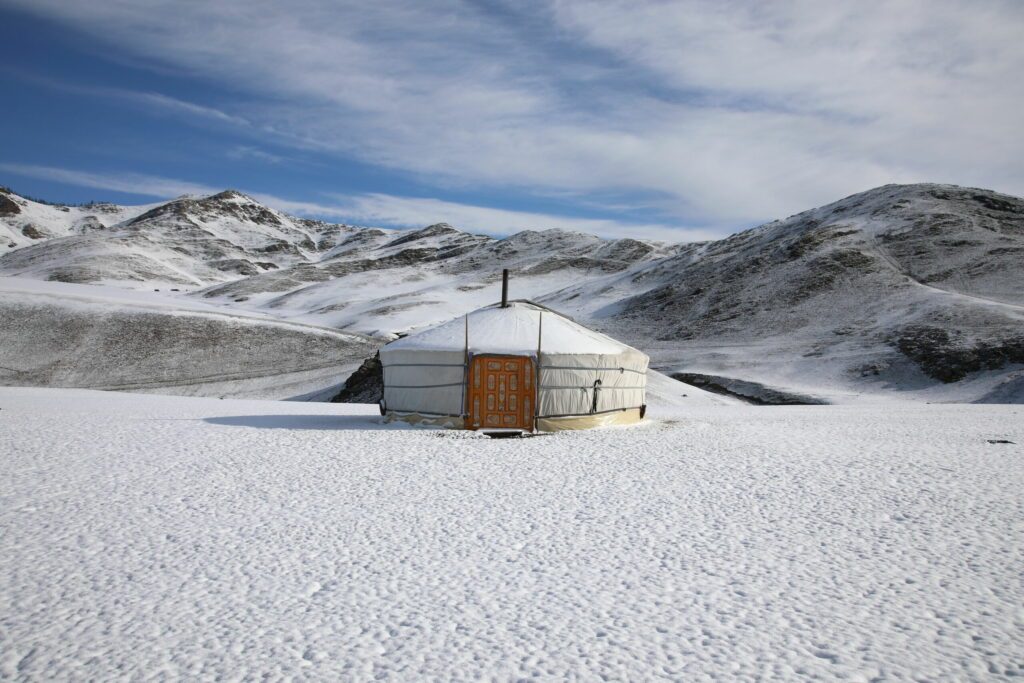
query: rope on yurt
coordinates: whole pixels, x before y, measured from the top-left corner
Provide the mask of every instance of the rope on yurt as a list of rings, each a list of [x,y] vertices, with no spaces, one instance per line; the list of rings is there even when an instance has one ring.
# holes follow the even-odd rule
[[[538,313],[538,330],[537,353],[535,372],[535,380],[534,385],[535,389],[534,404],[534,412],[533,431],[537,431],[540,412],[541,376],[541,370],[542,364],[541,360],[542,340],[543,315],[544,311],[541,309]]]
[[[469,335],[469,318],[467,313],[464,317],[464,351],[462,393],[462,413],[461,417],[465,419],[469,417],[468,412],[468,385],[469,363],[469,353],[468,349]]]

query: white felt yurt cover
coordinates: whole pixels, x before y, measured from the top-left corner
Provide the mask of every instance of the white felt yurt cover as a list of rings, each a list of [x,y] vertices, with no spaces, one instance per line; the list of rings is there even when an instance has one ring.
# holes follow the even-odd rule
[[[529,356],[539,365],[538,421],[583,416],[607,415],[618,411],[639,410],[644,403],[648,357],[640,351],[581,325],[564,316],[529,302],[515,301],[505,307],[495,304],[387,344],[380,352],[384,373],[384,407],[389,412],[456,418],[463,418],[467,361],[475,355],[494,354]]]

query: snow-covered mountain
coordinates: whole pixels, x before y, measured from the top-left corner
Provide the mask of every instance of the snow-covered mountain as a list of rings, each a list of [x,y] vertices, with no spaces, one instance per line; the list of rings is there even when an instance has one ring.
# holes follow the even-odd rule
[[[1024,400],[1024,200],[984,190],[927,184],[882,187],[717,241],[676,245],[627,239],[610,241],[561,230],[524,231],[502,239],[466,233],[444,223],[409,232],[324,223],[287,216],[235,191],[141,207],[54,207],[0,192],[0,227],[12,246],[0,258],[0,275],[160,291],[187,306],[201,305],[386,338],[447,319],[497,299],[500,269],[513,270],[512,295],[542,302],[647,350],[661,369],[749,381],[835,400],[855,400],[857,395],[896,391],[933,400]]]
[[[631,277],[628,285],[642,291],[596,313],[607,318],[608,325],[631,333],[667,365],[814,391],[824,384],[854,392],[891,389],[909,390],[979,378],[974,393],[964,394],[964,383],[954,388],[959,397],[977,400],[1024,399],[1024,247],[1024,200],[987,191],[938,185],[884,186],[713,243],[695,244]]]
[[[373,334],[392,334],[443,321],[495,300],[502,267],[515,272],[513,294],[519,298],[543,298],[573,282],[585,283],[651,263],[674,252],[678,247],[628,239],[608,241],[585,234],[558,230],[524,231],[503,239],[467,234],[443,223],[415,231],[400,233],[369,230],[341,242],[318,262],[298,265],[209,288],[200,294],[205,299],[238,304],[287,317]]]
[[[160,205],[122,206],[106,203],[97,203],[75,206],[42,203],[18,196],[5,187],[0,187],[0,255],[26,246],[40,243],[53,238],[87,234],[94,230],[103,229],[123,222]]]
[[[231,190],[205,198],[181,198],[161,205],[122,208],[122,221],[106,220],[88,213],[91,207],[55,207],[42,205],[8,192],[5,198],[18,212],[0,218],[8,234],[39,234],[34,240],[23,235],[0,260],[0,274],[79,283],[109,284],[136,289],[172,289],[235,308],[268,312],[280,317],[363,332],[389,334],[440,321],[494,300],[493,283],[503,267],[516,270],[516,297],[540,297],[573,281],[587,281],[671,255],[680,247],[630,239],[608,241],[586,234],[558,230],[524,231],[503,239],[465,233],[443,223],[412,231],[354,227],[290,217],[239,193]]]
[[[333,244],[325,232],[336,237],[351,228],[290,217],[268,208],[242,194],[231,190],[203,198],[180,198],[166,203],[139,207],[118,207],[92,204],[79,207],[46,206],[8,193],[3,197],[9,212],[2,218],[9,251],[0,258],[2,274],[81,283],[115,283],[128,286],[181,285],[191,289],[313,260]]]

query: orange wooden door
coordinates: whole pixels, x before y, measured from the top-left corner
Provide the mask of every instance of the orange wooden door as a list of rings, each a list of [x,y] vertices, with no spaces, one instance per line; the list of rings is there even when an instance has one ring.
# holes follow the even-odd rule
[[[474,356],[470,370],[468,403],[469,419],[468,428],[473,429],[499,428],[532,430],[536,395],[532,360],[528,357],[514,356]]]

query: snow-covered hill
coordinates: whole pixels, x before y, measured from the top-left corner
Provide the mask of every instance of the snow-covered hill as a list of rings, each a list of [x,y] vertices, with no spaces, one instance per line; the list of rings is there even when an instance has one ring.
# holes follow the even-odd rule
[[[554,230],[521,232],[501,240],[464,233],[442,223],[406,233],[361,235],[351,238],[359,247],[349,250],[346,242],[316,264],[304,264],[209,288],[200,294],[205,299],[235,303],[287,317],[369,333],[392,334],[443,321],[495,300],[502,267],[515,271],[513,292],[517,298],[542,298],[572,282],[590,282],[615,272],[622,272],[672,253],[677,247],[631,240],[605,241],[590,235]]]
[[[203,198],[181,198],[163,204],[135,207],[111,207],[107,205],[89,205],[78,207],[52,207],[7,193],[4,200],[17,211],[0,219],[8,235],[22,235],[0,260],[1,274],[80,283],[111,283],[134,288],[177,285],[192,289],[314,260],[338,238],[354,228],[290,217],[264,206],[242,194],[231,190]]]
[[[200,303],[247,315],[262,315],[386,338],[448,319],[497,299],[500,269],[513,269],[512,296],[538,300],[650,352],[658,368],[754,382],[836,402],[897,391],[926,400],[1024,401],[1024,200],[984,190],[927,184],[882,187],[714,242],[674,245],[628,239],[608,241],[590,235],[555,230],[525,231],[500,239],[467,233],[442,223],[411,232],[337,225],[287,216],[235,191],[144,207],[108,207],[93,217],[90,207],[51,207],[4,193],[0,222],[14,245],[0,260],[0,274],[172,293],[187,307]]]
[[[611,327],[631,332],[665,364],[692,371],[722,374],[813,391],[825,384],[852,392],[927,389],[936,383],[963,382],[947,393],[973,400],[1024,396],[1024,306],[1024,200],[986,191],[937,185],[885,186],[713,243],[687,245],[679,254],[652,265],[627,283],[643,291],[596,312]],[[940,400],[946,395],[940,390],[929,395]]]
[[[372,340],[353,334],[282,321],[266,316],[240,315],[220,308],[152,293],[7,277],[0,281],[0,385],[79,387],[206,396],[251,396],[267,398],[292,398],[341,382],[375,346]]]
[[[16,249],[40,243],[53,238],[87,234],[96,230],[102,230],[131,219],[160,205],[122,206],[105,203],[97,203],[78,206],[69,206],[41,203],[18,196],[5,187],[0,187],[0,256]]]

